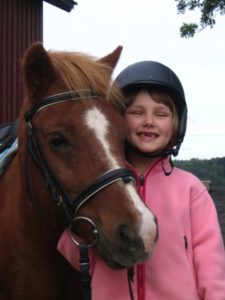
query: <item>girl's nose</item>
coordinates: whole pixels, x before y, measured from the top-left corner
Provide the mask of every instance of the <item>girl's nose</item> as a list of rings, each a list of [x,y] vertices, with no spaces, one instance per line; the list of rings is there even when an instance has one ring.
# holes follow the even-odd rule
[[[146,116],[145,114],[144,123],[143,121],[143,126],[151,127],[154,126],[154,117],[153,119],[152,115],[148,114]]]

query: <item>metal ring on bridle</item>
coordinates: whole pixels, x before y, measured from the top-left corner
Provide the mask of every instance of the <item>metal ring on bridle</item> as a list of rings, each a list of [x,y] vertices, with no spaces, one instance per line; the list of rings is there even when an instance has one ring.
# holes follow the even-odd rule
[[[73,224],[70,224],[69,228],[70,230],[70,235],[73,242],[78,246],[81,246],[79,245],[83,242],[78,241],[72,231],[72,225],[75,224],[76,222],[81,220],[82,222],[82,220],[88,222],[93,228],[93,233],[95,236],[95,238],[93,242],[89,244],[86,244],[86,247],[89,248],[93,247],[97,242],[98,238],[98,232],[97,228],[95,224],[92,220],[88,218],[83,216],[81,216],[74,218],[73,223]]]

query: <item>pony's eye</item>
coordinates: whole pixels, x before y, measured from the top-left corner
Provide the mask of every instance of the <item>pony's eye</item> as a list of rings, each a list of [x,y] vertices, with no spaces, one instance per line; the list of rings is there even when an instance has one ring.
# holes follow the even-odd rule
[[[56,135],[52,136],[49,140],[49,144],[51,148],[55,150],[60,150],[58,149],[64,148],[70,144],[67,141],[63,136],[59,135]]]

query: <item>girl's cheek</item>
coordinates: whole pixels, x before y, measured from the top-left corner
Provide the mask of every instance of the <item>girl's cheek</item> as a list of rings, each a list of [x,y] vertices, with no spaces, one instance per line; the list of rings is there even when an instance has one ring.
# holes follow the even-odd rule
[[[126,120],[128,129],[128,131],[134,130],[134,129],[136,126],[136,124],[134,120],[128,119],[130,120]]]

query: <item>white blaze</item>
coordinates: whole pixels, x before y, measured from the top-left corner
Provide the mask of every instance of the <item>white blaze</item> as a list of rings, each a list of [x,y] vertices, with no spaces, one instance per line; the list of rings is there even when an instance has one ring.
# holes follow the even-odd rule
[[[109,143],[107,140],[107,136],[109,128],[109,122],[101,111],[95,107],[87,111],[85,115],[85,120],[86,124],[93,132],[96,138],[102,147],[106,155],[106,159],[109,163],[111,169],[116,169],[120,167],[110,148]],[[148,248],[151,247],[149,237],[149,228],[155,228],[154,216],[146,207],[139,197],[133,184],[131,183],[125,185],[124,191],[126,191],[134,205],[135,208],[139,211],[141,215],[141,219],[140,234],[142,236],[146,249],[150,249]]]
[[[91,129],[92,129],[95,135],[96,139],[97,139],[104,150],[107,160],[110,164],[110,168],[114,169],[115,168],[119,168],[119,166],[114,156],[113,155],[109,146],[109,142],[107,140],[107,135],[109,128],[109,122],[100,110],[96,108],[92,108],[86,112],[85,119],[87,126]]]

